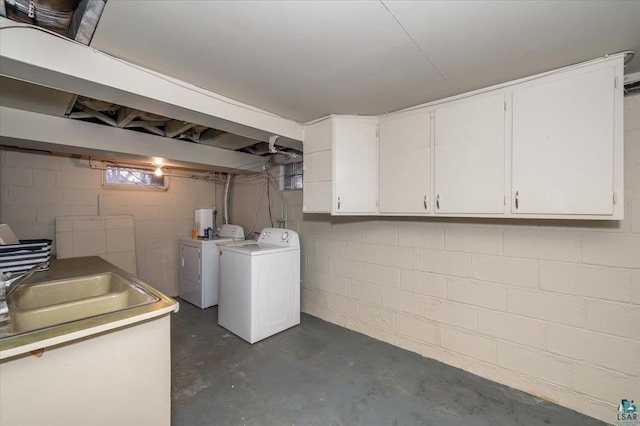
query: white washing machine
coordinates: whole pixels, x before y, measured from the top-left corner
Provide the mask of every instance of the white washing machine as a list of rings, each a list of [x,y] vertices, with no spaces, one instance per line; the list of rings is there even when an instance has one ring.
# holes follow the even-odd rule
[[[217,305],[219,300],[219,244],[237,241],[244,241],[244,230],[240,225],[223,225],[218,229],[217,236],[212,239],[202,239],[184,238],[180,239],[179,260],[179,294],[180,298],[203,309]]]
[[[221,245],[220,250],[220,295],[218,311],[218,324],[250,343],[254,343],[300,323],[300,246],[298,234],[290,230],[278,228],[264,228],[256,242],[239,245]]]

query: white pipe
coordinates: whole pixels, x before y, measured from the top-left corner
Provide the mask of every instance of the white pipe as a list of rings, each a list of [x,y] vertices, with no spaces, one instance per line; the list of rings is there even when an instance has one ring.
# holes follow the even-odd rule
[[[224,223],[227,224],[229,223],[228,210],[228,198],[231,180],[232,178],[232,174],[230,173],[228,174],[227,175],[227,179],[225,184],[224,197]]]

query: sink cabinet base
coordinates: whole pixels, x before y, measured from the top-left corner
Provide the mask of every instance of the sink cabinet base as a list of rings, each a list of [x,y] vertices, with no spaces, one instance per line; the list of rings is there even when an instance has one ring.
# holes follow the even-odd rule
[[[150,320],[47,348],[0,361],[0,422],[3,426],[60,425],[169,425],[171,405],[170,393],[171,377],[170,350],[170,319],[169,314]]]

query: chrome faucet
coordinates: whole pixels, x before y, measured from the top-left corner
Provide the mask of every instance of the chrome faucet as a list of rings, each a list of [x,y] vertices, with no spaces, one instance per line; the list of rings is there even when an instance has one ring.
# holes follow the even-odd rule
[[[41,268],[47,266],[49,262],[43,262],[34,266],[26,272],[25,272],[14,277],[15,273],[8,272],[3,274],[0,270],[0,326],[8,324],[10,321],[8,306],[6,300],[14,291],[32,275]]]
[[[14,273],[3,273],[1,280],[0,287],[4,289],[4,294],[5,298],[11,294],[25,281],[32,275],[41,268],[47,266],[49,262],[42,262],[34,266],[27,271],[13,278]]]

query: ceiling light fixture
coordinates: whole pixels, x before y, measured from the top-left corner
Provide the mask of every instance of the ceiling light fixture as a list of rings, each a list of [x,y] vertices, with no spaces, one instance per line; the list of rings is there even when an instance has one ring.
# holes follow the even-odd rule
[[[152,165],[156,167],[154,172],[155,176],[159,177],[163,176],[163,172],[162,168],[163,162],[163,158],[155,157],[153,159]]]

